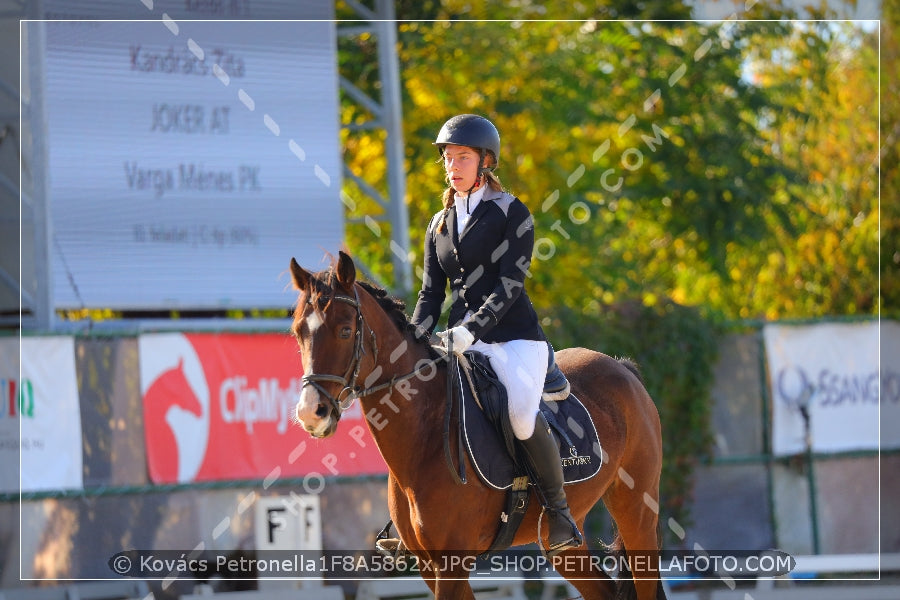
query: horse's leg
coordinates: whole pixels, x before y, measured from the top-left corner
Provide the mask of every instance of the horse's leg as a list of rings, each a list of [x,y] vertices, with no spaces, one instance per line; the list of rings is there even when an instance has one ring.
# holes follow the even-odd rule
[[[438,571],[434,566],[436,563],[433,557],[424,552],[420,554],[417,552],[417,569],[420,576],[426,583],[431,591],[436,597],[436,592]]]
[[[468,581],[469,573],[458,553],[422,550],[417,552],[417,569],[419,574],[431,590],[436,600],[474,600],[474,594]]]
[[[572,584],[578,591],[584,600],[613,600],[616,595],[616,587],[613,581],[597,561],[598,557],[592,555],[586,544],[566,551],[553,558],[554,567],[560,575]],[[583,532],[583,523],[579,523],[579,528]]]
[[[659,586],[658,553],[659,546],[658,531],[658,501],[643,490],[658,490],[658,482],[655,486],[641,487],[638,483],[639,479],[627,481],[634,487],[630,487],[621,479],[614,482],[604,497],[604,501],[614,520],[625,549],[626,555],[622,560],[627,560],[631,568],[637,600],[657,600],[657,590]]]
[[[389,474],[388,481],[388,503],[391,516],[395,527],[401,540],[408,550],[416,555],[418,571],[421,577],[425,581],[432,593],[435,593],[437,571],[431,566],[436,564],[431,556],[426,553],[419,542],[416,529],[412,522],[411,509],[408,498],[395,478]]]
[[[470,574],[460,555],[452,553],[448,553],[435,555],[439,568],[434,590],[435,600],[474,600],[474,594],[468,580]]]
[[[446,579],[439,579],[436,580],[436,585],[434,590],[435,600],[474,600],[474,594],[468,580]]]
[[[465,544],[463,539],[453,539],[452,530],[442,527],[438,530],[442,537],[436,540],[429,537],[418,523],[412,512],[422,513],[422,505],[416,505],[416,510],[410,503],[409,498],[396,480],[389,476],[388,487],[388,501],[394,523],[404,543],[417,557],[419,574],[435,596],[435,600],[474,600],[474,594],[469,584],[468,557],[457,553],[443,553],[432,548],[450,547],[463,548]],[[446,505],[442,500],[438,505],[446,509]],[[433,514],[438,511],[431,510],[426,512]],[[447,539],[448,530],[451,536]]]

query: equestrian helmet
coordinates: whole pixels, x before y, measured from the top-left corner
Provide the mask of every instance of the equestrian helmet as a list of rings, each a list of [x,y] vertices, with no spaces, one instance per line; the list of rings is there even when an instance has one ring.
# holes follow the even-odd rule
[[[444,124],[438,134],[437,138],[433,144],[437,145],[442,155],[444,146],[448,144],[466,146],[478,149],[482,151],[489,151],[493,154],[495,162],[499,165],[500,147],[500,137],[498,131],[491,121],[483,117],[472,114],[463,114],[452,117]]]

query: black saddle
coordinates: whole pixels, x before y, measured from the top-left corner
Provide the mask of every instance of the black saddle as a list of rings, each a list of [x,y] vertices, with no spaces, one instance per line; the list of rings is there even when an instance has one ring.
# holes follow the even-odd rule
[[[467,351],[459,364],[457,389],[462,395],[462,411],[460,421],[463,442],[471,462],[484,484],[497,489],[509,489],[516,478],[525,472],[524,462],[518,458],[518,450],[509,422],[506,392],[494,373],[488,358],[479,352]],[[595,426],[586,408],[569,390],[569,383],[556,366],[559,375],[553,378],[555,394],[566,391],[566,400],[546,402],[542,400],[540,408],[558,441],[560,459],[566,484],[583,481],[597,474],[602,464],[603,453]]]

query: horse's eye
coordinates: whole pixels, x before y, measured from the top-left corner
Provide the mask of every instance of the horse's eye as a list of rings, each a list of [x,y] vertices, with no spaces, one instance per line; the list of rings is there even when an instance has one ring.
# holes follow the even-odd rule
[[[349,339],[351,336],[351,328],[349,327],[343,327],[340,332],[340,337],[343,339]]]

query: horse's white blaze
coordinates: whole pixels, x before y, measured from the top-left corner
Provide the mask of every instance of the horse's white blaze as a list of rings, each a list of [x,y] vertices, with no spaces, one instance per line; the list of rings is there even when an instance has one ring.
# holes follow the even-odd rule
[[[324,400],[317,389],[311,386],[304,386],[301,391],[298,402],[295,408],[295,417],[297,422],[307,431],[314,436],[321,436],[328,428],[330,416],[323,419],[316,414],[320,404]],[[314,339],[318,329],[324,325],[321,315],[312,311],[306,318],[310,341]]]
[[[307,324],[311,336],[315,334],[317,330],[323,323],[321,317],[315,312],[311,312],[306,319]]]

